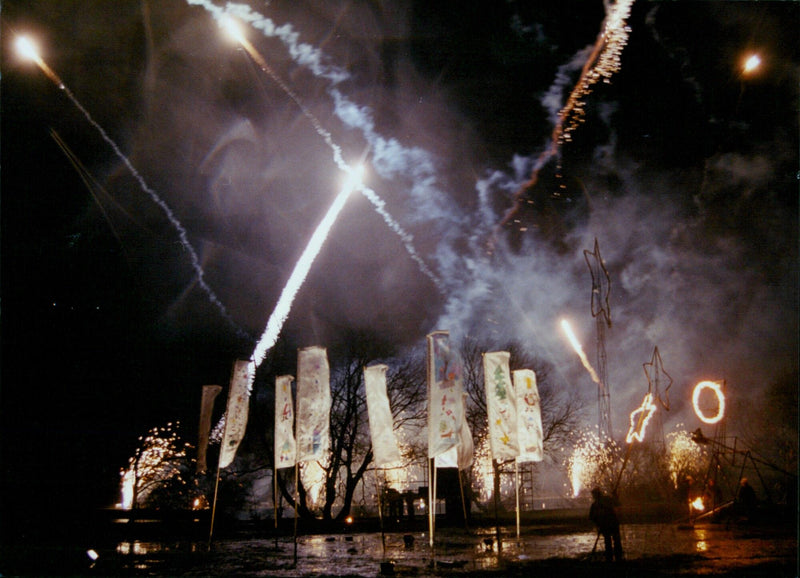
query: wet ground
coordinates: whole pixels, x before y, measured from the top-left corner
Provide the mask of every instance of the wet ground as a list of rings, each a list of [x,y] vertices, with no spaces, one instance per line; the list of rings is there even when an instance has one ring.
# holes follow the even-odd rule
[[[264,576],[287,577],[333,576],[374,577],[383,575],[427,577],[432,576],[581,576],[585,574],[619,576],[729,576],[797,577],[797,525],[704,524],[644,523],[623,525],[622,535],[626,558],[623,564],[608,564],[602,559],[602,538],[595,549],[596,534],[589,528],[555,524],[523,526],[518,542],[514,525],[503,527],[499,543],[496,527],[437,529],[432,549],[429,534],[421,531],[359,532],[298,536],[296,543],[292,536],[272,537],[216,537],[209,548],[208,540],[128,540],[95,546],[96,560],[92,561],[86,550],[43,548],[36,557],[39,565],[29,559],[27,567],[12,556],[5,561],[4,575],[147,576]],[[56,562],[54,566],[44,566],[46,558]]]

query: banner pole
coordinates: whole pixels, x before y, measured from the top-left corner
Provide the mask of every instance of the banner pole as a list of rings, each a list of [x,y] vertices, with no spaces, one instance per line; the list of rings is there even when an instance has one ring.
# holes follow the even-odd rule
[[[293,560],[295,567],[297,564],[297,544],[298,522],[298,502],[299,498],[298,493],[299,464],[295,460],[295,481],[294,479],[295,487],[294,514],[294,519],[293,556]]]
[[[515,458],[515,483],[516,505],[516,526],[517,544],[519,547],[520,539],[520,510],[519,487],[519,463]]]

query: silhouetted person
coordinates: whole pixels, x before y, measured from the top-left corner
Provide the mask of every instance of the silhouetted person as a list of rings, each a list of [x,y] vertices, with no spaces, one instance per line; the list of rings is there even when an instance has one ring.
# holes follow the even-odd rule
[[[605,546],[605,557],[608,562],[615,560],[620,563],[623,559],[623,552],[621,542],[619,520],[616,511],[616,507],[615,500],[611,497],[604,494],[599,488],[595,487],[591,492],[593,498],[593,502],[590,508],[589,517],[593,523],[597,526],[598,532],[603,535]]]
[[[740,480],[740,485],[736,500],[740,513],[744,515],[748,520],[752,520],[755,517],[757,498],[754,490],[745,477]]]

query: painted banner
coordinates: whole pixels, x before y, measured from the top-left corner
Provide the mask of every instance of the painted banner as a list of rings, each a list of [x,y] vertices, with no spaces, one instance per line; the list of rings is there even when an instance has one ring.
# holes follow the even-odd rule
[[[297,423],[296,427],[297,461],[327,461],[330,444],[330,408],[331,404],[330,375],[326,349],[317,345],[298,350],[297,403]]]
[[[444,453],[457,445],[459,440],[459,433],[462,429],[464,417],[462,391],[463,393],[462,363],[456,352],[451,351],[448,331],[438,331],[427,335],[428,353],[428,420],[429,442],[428,457],[433,458]]]
[[[231,464],[241,441],[245,434],[248,418],[250,390],[255,372],[255,365],[249,360],[237,360],[234,365],[228,396],[224,431],[220,449],[219,467],[224,468]]]
[[[500,351],[484,353],[483,360],[490,442],[493,459],[500,461],[508,459],[514,459],[519,453],[515,399],[509,371],[509,352]]]
[[[199,475],[205,474],[207,470],[207,451],[209,440],[214,402],[222,387],[218,385],[204,385],[202,390],[200,416],[199,419],[197,452],[196,465],[196,473]]]
[[[401,458],[394,432],[393,419],[386,389],[386,373],[389,367],[381,364],[363,368],[368,416],[375,467],[381,467],[391,463],[398,462]]]
[[[295,466],[297,453],[294,432],[294,412],[291,385],[294,377],[290,375],[276,376],[275,405],[275,412],[274,421],[275,425],[274,438],[274,461],[276,469]]]
[[[543,447],[543,432],[541,416],[541,407],[535,372],[527,369],[513,371],[513,378],[516,400],[520,454],[517,458],[518,462],[542,461],[544,456]]]
[[[457,468],[460,470],[468,470],[472,465],[474,458],[474,444],[471,432],[466,416],[465,406],[467,394],[465,392],[462,396],[463,403],[462,412],[465,417],[462,421],[462,427],[458,435],[458,443],[447,451],[435,457],[435,468]]]

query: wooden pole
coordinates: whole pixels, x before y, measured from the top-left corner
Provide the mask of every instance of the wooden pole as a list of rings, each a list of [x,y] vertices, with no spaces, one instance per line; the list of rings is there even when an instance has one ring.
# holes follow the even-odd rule
[[[520,510],[519,487],[519,471],[518,462],[515,458],[515,481],[516,515],[516,529],[517,543],[519,546],[520,540]]]

